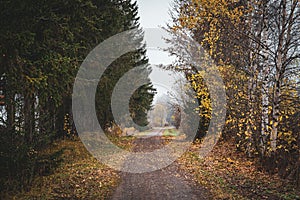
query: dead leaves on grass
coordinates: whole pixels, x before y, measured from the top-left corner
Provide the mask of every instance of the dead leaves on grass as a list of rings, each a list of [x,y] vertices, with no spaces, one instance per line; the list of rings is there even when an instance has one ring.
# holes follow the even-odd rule
[[[299,192],[294,189],[286,189],[288,188],[278,176],[268,174],[259,170],[255,160],[248,159],[244,154],[237,152],[233,141],[228,142],[220,142],[208,156],[203,159],[200,159],[197,152],[200,148],[200,144],[195,144],[191,146],[190,150],[181,157],[178,162],[180,163],[182,169],[188,171],[195,177],[197,182],[209,189],[214,196],[215,199],[295,199],[299,198]]]
[[[35,179],[30,191],[21,193],[15,196],[16,199],[68,199],[104,199],[108,197],[112,191],[114,187],[116,187],[120,179],[119,174],[115,171],[101,164],[87,152],[82,143],[78,140],[73,141],[69,140],[62,141],[58,141],[42,153],[50,153],[53,151],[64,148],[65,150],[61,157],[63,161],[60,166],[56,169],[54,173],[48,176],[40,176]]]

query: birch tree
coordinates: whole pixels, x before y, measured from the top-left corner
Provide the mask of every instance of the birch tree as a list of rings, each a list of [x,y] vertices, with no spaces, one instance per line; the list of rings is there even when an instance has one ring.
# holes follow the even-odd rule
[[[272,60],[271,60],[274,66],[274,70],[273,83],[274,83],[272,95],[272,109],[271,134],[270,138],[272,151],[275,151],[277,146],[278,128],[279,123],[283,116],[280,110],[280,104],[282,100],[282,88],[284,85],[284,79],[291,74],[288,72],[293,69],[292,65],[294,61],[300,58],[300,36],[299,32],[300,28],[300,11],[299,4],[300,4],[298,0],[282,0],[280,1],[273,1],[270,7],[272,13],[272,17],[270,20],[270,29],[272,32]],[[295,68],[298,68],[295,70],[299,70],[299,66]]]

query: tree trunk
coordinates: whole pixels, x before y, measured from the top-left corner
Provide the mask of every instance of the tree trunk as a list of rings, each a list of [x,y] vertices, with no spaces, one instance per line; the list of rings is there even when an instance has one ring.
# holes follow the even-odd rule
[[[278,128],[280,112],[280,108],[281,84],[285,69],[283,66],[283,64],[286,60],[287,53],[284,51],[287,51],[287,46],[284,45],[285,37],[289,38],[290,37],[289,28],[287,29],[290,25],[287,21],[287,2],[286,0],[282,0],[281,2],[282,8],[282,13],[280,18],[278,22],[279,26],[279,33],[277,52],[275,65],[276,67],[275,78],[275,82],[273,94],[273,102],[272,123],[272,128],[270,140],[271,140],[271,149],[276,152],[277,142]]]
[[[25,139],[27,144],[29,144],[33,142],[34,133],[35,125],[35,99],[33,94],[27,94],[29,95],[25,95],[24,102],[24,121]]]
[[[252,155],[254,142],[254,137],[253,128],[255,127],[254,118],[255,120],[254,111],[254,102],[255,104],[254,92],[256,89],[256,79],[254,73],[250,76],[248,88],[248,97],[249,101],[248,103],[249,109],[247,121],[246,137],[247,143],[247,148],[246,150],[249,157],[253,156]],[[254,68],[256,68],[255,66]]]
[[[271,142],[271,148],[274,152],[276,150],[277,144],[278,126],[279,122],[280,110],[279,102],[280,104],[280,76],[278,72],[277,73],[275,79],[275,84],[273,98],[273,103],[272,122],[272,128],[270,140]],[[278,68],[280,68],[280,61],[278,64]]]
[[[261,155],[264,156],[266,151],[267,145],[267,138],[269,134],[269,106],[268,87],[268,77],[266,76],[263,81],[262,86],[262,108],[261,129],[260,143],[261,151]]]
[[[262,75],[261,74],[262,80],[262,85],[261,89],[262,97],[262,106],[261,125],[260,146],[260,151],[262,158],[263,156],[264,158],[267,147],[267,138],[270,133],[269,132],[269,87],[268,89],[269,81],[269,75],[271,72],[271,68],[269,62],[269,58],[267,49],[268,43],[269,34],[268,31],[268,7],[265,3],[263,8],[264,12],[264,18],[263,23],[262,40],[263,44],[264,44],[262,48],[263,64]]]

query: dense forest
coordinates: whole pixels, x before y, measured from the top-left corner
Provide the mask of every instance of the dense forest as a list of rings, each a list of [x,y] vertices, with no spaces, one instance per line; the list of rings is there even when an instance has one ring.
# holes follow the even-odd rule
[[[160,67],[165,70],[183,74],[186,91],[181,91],[180,95],[192,97],[192,100],[174,104],[167,104],[168,96],[164,96],[164,102],[155,107],[153,103],[156,90],[152,83],[139,87],[132,96],[129,103],[130,116],[136,124],[126,124],[144,135],[155,132],[149,124],[149,112],[159,116],[162,112],[167,113],[168,120],[153,120],[153,126],[163,126],[156,135],[143,144],[147,149],[167,143],[172,139],[180,141],[183,136],[190,135],[191,127],[198,126],[191,149],[175,162],[176,168],[170,170],[174,177],[170,177],[163,173],[156,176],[137,179],[130,179],[125,194],[118,194],[116,198],[126,197],[128,191],[143,182],[150,184],[151,179],[164,183],[164,179],[181,176],[200,187],[204,199],[299,199],[300,173],[300,1],[294,0],[174,0],[170,13],[173,21],[163,28],[172,36],[165,41],[171,46],[164,50],[177,59],[172,64]],[[0,198],[29,199],[109,199],[118,183],[128,181],[128,175],[121,175],[104,165],[98,163],[84,148],[78,136],[72,114],[72,95],[75,78],[82,63],[88,54],[99,44],[114,35],[130,30],[138,30],[132,40],[143,37],[143,31],[139,23],[137,2],[129,0],[70,0],[60,1],[6,0],[0,2],[0,162],[1,175],[0,180]],[[130,151],[137,151],[140,147],[140,140],[122,133],[122,128],[115,122],[111,106],[112,93],[120,78],[129,71],[139,66],[144,66],[140,72],[144,76],[149,77],[151,70],[147,56],[146,45],[140,38],[138,50],[123,55],[114,61],[105,71],[98,84],[95,102],[97,115],[100,126],[114,143]],[[195,155],[210,131],[220,134],[221,138],[219,143],[207,160],[202,160]],[[212,85],[223,89],[226,93],[225,114],[215,104],[219,101],[212,98],[217,91],[211,91]],[[210,129],[212,118],[226,114],[225,124],[219,129]],[[207,82],[209,73],[216,69],[222,78],[222,84]],[[220,163],[231,173],[245,173],[239,177],[229,178]],[[143,194],[156,189],[146,186],[136,192]],[[169,191],[167,183],[158,189]],[[186,126],[180,128],[180,120],[185,121]],[[170,125],[174,125],[174,129],[166,129]],[[248,181],[250,186],[241,184]],[[213,162],[213,167],[205,162]],[[190,89],[196,94],[191,96]],[[175,191],[184,190],[183,186]],[[281,189],[277,188],[279,181]],[[139,127],[146,127],[142,131]],[[167,197],[163,195],[157,198]]]
[[[299,138],[300,90],[299,79],[300,45],[299,40],[300,14],[299,1],[273,1],[269,0],[255,1],[225,1],[221,0],[211,1],[192,1],[178,0],[173,9],[173,24],[168,27],[169,32],[174,36],[169,42],[174,46],[168,49],[171,54],[177,55],[178,58],[174,65],[168,67],[172,70],[179,71],[184,73],[192,88],[196,93],[196,99],[200,102],[198,110],[200,117],[200,129],[207,129],[212,116],[212,99],[204,78],[209,71],[204,57],[202,69],[198,70],[192,57],[184,58],[183,56],[191,51],[193,44],[182,38],[182,34],[190,37],[204,48],[207,55],[211,57],[219,70],[222,76],[226,90],[227,102],[227,113],[225,126],[222,132],[223,138],[234,138],[237,149],[243,151],[249,157],[259,157],[265,168],[272,172],[276,171],[283,177],[292,177],[299,182]],[[199,139],[203,138],[205,134],[198,134]]]
[[[139,28],[136,3],[129,1],[72,1],[1,1],[1,31],[0,35],[1,47],[1,115],[0,125],[1,129],[1,172],[3,177],[11,183],[6,187],[22,188],[31,182],[39,168],[38,151],[58,138],[76,136],[76,128],[72,120],[71,103],[72,87],[78,70],[83,60],[93,48],[107,38],[123,31]],[[104,130],[112,126],[114,122],[110,105],[110,99],[114,86],[123,74],[133,68],[144,64],[143,73],[150,74],[150,69],[145,65],[148,61],[145,55],[145,46],[141,43],[139,50],[124,55],[111,64],[102,77],[99,83],[96,98],[97,112],[99,121]],[[147,112],[151,107],[155,89],[150,84],[141,87],[135,92],[130,102],[130,111],[134,119],[138,124],[143,126],[147,125]]]

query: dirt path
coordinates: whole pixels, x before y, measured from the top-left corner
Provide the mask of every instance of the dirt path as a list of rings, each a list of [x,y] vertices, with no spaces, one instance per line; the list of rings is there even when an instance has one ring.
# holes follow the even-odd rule
[[[174,162],[173,164],[163,169],[157,171],[140,174],[121,173],[122,181],[118,188],[116,189],[111,198],[113,200],[133,200],[137,199],[150,200],[161,200],[159,199],[166,200],[177,200],[187,199],[185,200],[196,199],[209,199],[209,193],[202,187],[198,185],[191,180],[191,176],[185,172],[180,170],[178,163]],[[146,138],[140,138],[135,140],[133,151],[138,152],[153,151],[154,149],[159,148],[163,145],[164,140],[161,137],[157,136],[156,137]],[[130,162],[130,159],[127,161]]]

